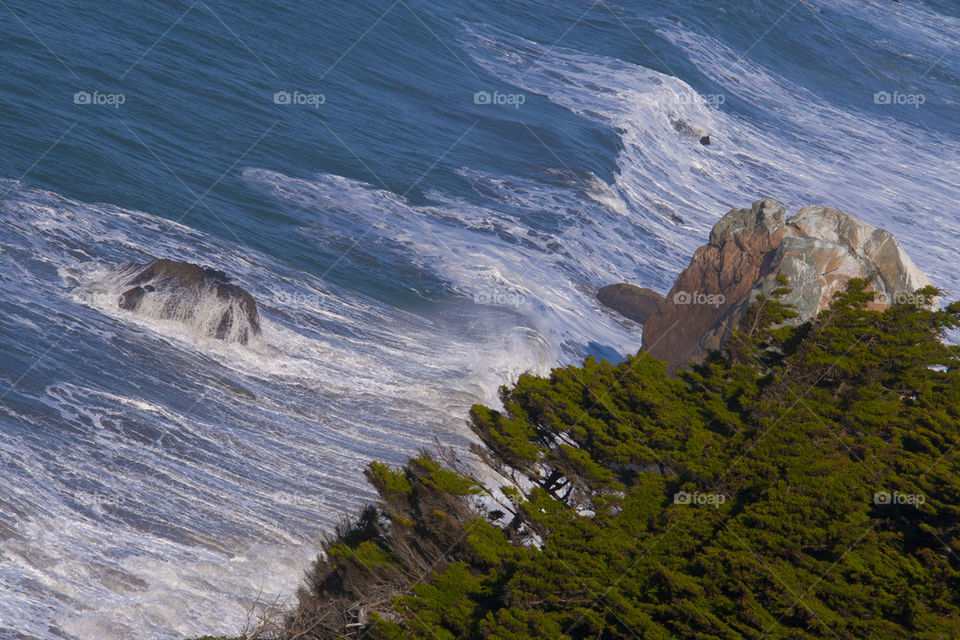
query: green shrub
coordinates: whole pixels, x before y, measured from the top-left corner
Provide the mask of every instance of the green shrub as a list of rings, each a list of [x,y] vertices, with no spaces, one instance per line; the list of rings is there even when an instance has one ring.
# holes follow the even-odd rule
[[[425,453],[396,471],[374,462],[367,474],[382,499],[332,536],[311,571],[287,627],[290,637],[315,638],[951,638],[960,636],[960,449],[960,351],[944,342],[945,333],[960,326],[960,304],[936,312],[908,304],[873,311],[863,282],[854,281],[818,319],[797,328],[783,324],[792,312],[778,302],[785,286],[758,303],[723,352],[675,378],[643,352],[617,365],[589,359],[582,366],[557,369],[548,377],[522,376],[513,388],[502,388],[503,411],[477,406],[471,412],[472,427],[485,445],[475,451],[502,475],[504,487],[482,487],[459,463],[445,464]]]

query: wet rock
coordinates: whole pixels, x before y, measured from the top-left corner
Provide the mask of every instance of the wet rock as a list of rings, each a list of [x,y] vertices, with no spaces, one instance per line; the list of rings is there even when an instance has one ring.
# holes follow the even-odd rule
[[[663,296],[652,290],[625,283],[606,285],[597,292],[597,300],[603,305],[640,324],[644,324],[647,320],[659,307],[663,300]]]
[[[128,310],[134,310],[139,307],[144,295],[148,291],[143,287],[137,286],[128,290],[121,295],[118,300],[118,305],[121,309]],[[150,289],[153,290],[152,286]]]
[[[159,258],[148,264],[125,264],[123,286],[128,287],[119,297],[118,306],[124,310],[143,313],[158,318],[179,320],[212,337],[246,344],[251,336],[260,334],[259,316],[255,300],[249,292],[231,282],[224,272],[194,264]]]
[[[710,136],[708,132],[701,127],[692,125],[679,118],[671,118],[671,123],[674,129],[679,133],[689,138],[698,140],[699,143],[706,146],[711,144]]]

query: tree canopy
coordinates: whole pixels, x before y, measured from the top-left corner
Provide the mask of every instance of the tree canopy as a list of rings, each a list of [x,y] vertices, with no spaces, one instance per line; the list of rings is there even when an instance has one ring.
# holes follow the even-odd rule
[[[513,387],[501,389],[502,409],[474,406],[469,420],[481,443],[474,452],[500,474],[502,483],[488,487],[470,475],[470,466],[443,453],[423,454],[398,469],[374,461],[366,472],[380,499],[332,535],[307,577],[283,633],[296,638],[760,638],[951,638],[960,636],[960,428],[960,348],[945,342],[946,333],[960,326],[960,302],[937,311],[909,303],[873,311],[865,282],[854,280],[816,320],[791,327],[792,310],[780,303],[786,285],[757,300],[738,332],[704,363],[671,377],[662,363],[641,352],[618,364],[589,359],[581,366],[555,369],[548,377],[522,375]]]

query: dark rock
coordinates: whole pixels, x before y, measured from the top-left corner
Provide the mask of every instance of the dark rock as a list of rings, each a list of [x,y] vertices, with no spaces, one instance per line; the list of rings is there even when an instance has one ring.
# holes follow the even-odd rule
[[[663,296],[649,289],[626,283],[603,286],[597,293],[597,300],[605,306],[640,324],[644,324],[647,320],[659,307],[663,300]]]
[[[121,309],[128,310],[134,310],[138,308],[147,290],[145,287],[135,286],[122,294],[118,300],[118,305]],[[153,289],[151,286],[150,288],[151,292]]]
[[[203,333],[219,339],[231,339],[246,344],[251,335],[260,335],[259,316],[255,300],[246,290],[230,282],[224,272],[194,264],[163,259],[159,259],[145,265],[137,264],[125,265],[124,272],[131,275],[123,281],[123,286],[131,287],[119,297],[118,304],[121,309],[137,312],[143,310],[145,300],[152,300],[156,303],[149,305],[149,313],[155,317],[180,320],[193,325]]]
[[[674,129],[680,134],[692,139],[698,140],[703,145],[710,145],[710,139],[709,133],[701,127],[695,126],[679,118],[671,117],[670,121]]]

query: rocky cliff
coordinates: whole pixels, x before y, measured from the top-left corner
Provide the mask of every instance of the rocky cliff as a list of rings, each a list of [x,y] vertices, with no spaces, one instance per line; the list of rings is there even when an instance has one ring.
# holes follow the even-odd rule
[[[644,324],[643,349],[675,369],[701,359],[709,350],[718,349],[737,326],[756,295],[776,288],[777,275],[785,275],[792,292],[783,300],[795,307],[799,315],[792,322],[800,323],[815,317],[852,278],[863,278],[876,293],[873,305],[879,308],[891,303],[910,301],[916,290],[930,284],[929,280],[912,262],[893,235],[830,207],[806,206],[788,219],[785,208],[774,199],[761,199],[749,209],[733,209],[715,225],[706,244],[696,251],[689,266],[681,273],[663,302]]]

